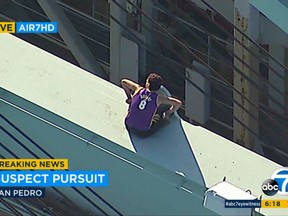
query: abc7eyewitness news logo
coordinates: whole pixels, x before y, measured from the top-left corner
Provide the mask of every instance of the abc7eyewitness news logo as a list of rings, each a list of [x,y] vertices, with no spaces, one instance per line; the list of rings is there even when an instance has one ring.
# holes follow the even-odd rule
[[[267,179],[267,180],[263,182],[262,187],[262,192],[268,196],[272,196],[278,193],[280,195],[288,196],[288,167],[285,168],[281,168],[275,171],[272,176],[271,179]]]

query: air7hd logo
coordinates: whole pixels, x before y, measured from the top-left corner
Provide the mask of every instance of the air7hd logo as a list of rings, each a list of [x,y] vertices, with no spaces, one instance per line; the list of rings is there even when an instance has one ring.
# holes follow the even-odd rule
[[[280,195],[288,195],[288,169],[287,167],[285,168],[281,168],[275,171],[272,176],[271,179],[268,179],[262,183],[262,189],[263,193],[269,196],[272,196],[276,194],[277,193]]]

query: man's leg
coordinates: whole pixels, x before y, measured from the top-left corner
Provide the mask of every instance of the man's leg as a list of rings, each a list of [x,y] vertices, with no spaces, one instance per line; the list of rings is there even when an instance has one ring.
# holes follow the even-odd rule
[[[164,119],[164,112],[165,112],[172,107],[170,106],[172,105],[162,104],[157,108],[156,114],[154,115],[152,119],[152,123],[151,127],[149,131],[149,135],[151,135],[155,133],[156,132],[168,122],[168,119]]]
[[[152,120],[152,124],[150,129],[149,131],[149,135],[151,135],[158,131],[158,130],[166,124],[168,120],[163,118],[163,115],[164,111],[161,116],[159,114],[155,114],[155,115]]]
[[[157,109],[156,114],[157,114],[161,117],[163,117],[164,112],[165,112],[171,108],[171,105],[163,104],[161,104]]]

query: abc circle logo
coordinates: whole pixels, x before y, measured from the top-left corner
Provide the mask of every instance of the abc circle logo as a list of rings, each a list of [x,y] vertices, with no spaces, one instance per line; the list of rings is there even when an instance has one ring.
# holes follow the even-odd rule
[[[267,195],[267,196],[271,196],[275,195],[278,191],[279,187],[277,181],[276,181],[272,179],[267,179],[267,180],[263,182],[262,187],[262,189],[263,193]]]
[[[281,168],[275,171],[272,176],[271,179],[268,179],[262,183],[262,189],[263,193],[269,196],[272,196],[276,194],[277,193],[280,195],[288,195],[288,169],[287,167],[285,168]]]

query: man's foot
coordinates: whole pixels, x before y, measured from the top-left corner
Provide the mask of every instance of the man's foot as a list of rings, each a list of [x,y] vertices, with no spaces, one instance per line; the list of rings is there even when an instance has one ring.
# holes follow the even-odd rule
[[[173,115],[174,113],[174,112],[170,114],[166,114],[164,111],[162,118],[166,120],[170,119]]]

